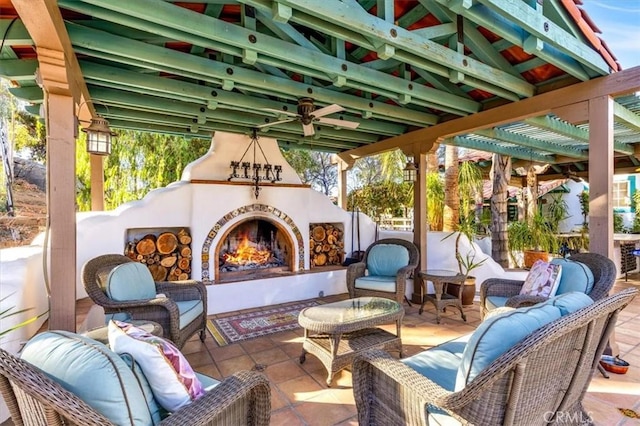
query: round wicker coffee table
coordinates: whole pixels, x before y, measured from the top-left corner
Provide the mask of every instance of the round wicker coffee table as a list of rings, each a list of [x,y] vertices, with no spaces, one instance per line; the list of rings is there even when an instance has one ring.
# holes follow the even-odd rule
[[[352,299],[306,308],[300,312],[298,322],[304,329],[304,340],[300,363],[305,362],[307,352],[313,354],[321,361],[328,371],[327,383],[329,387],[335,373],[346,367],[350,366],[356,354],[362,351],[373,348],[388,350],[397,350],[402,358],[401,324],[404,313],[402,306],[395,301],[389,299],[374,297],[360,297]],[[396,334],[391,333],[376,326],[388,324],[396,322]]]

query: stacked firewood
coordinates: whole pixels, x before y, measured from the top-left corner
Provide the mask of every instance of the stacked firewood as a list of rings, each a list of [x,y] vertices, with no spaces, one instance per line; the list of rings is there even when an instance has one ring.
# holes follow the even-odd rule
[[[310,259],[311,267],[318,266],[341,265],[343,261],[344,251],[343,231],[331,223],[326,223],[322,224],[310,224]]]
[[[147,265],[155,281],[170,281],[185,280],[190,278],[192,253],[190,245],[192,239],[189,233],[186,229],[181,229],[177,233],[171,232],[163,232],[155,234],[150,233],[140,239],[128,242],[124,254],[133,260]]]

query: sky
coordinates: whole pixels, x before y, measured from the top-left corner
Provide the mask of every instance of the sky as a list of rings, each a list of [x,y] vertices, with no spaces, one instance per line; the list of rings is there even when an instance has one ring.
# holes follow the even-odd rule
[[[640,65],[640,0],[583,0],[582,7],[588,14],[601,31],[600,38],[604,40],[624,70]]]

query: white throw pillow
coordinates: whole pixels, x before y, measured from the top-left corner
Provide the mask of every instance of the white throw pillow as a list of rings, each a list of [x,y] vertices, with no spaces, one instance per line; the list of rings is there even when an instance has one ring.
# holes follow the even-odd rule
[[[559,284],[562,273],[562,266],[557,264],[552,264],[539,260],[534,263],[525,280],[520,292],[520,295],[540,296],[549,298],[555,295]]]
[[[201,383],[186,359],[173,343],[164,338],[152,335],[142,329],[127,323],[111,320],[108,325],[109,344],[112,350],[118,354],[129,353],[140,366],[150,385],[155,398],[160,405],[169,412],[173,412],[201,396],[205,393]]]

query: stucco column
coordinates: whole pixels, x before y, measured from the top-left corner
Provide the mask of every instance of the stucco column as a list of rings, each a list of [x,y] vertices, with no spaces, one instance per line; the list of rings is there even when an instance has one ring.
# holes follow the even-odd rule
[[[50,299],[49,328],[72,331],[76,330],[75,304],[76,300],[76,220],[75,197],[75,134],[74,101],[71,95],[49,93],[45,98],[47,105],[46,112],[47,134],[47,165],[49,172],[47,182],[48,186],[47,195],[48,214],[50,218],[49,259],[50,271],[48,275],[49,286],[53,295]]]
[[[427,261],[427,205],[426,201],[427,191],[426,185],[427,165],[427,157],[425,153],[421,152],[419,143],[414,146],[413,157],[418,170],[416,180],[414,184],[414,234],[413,232],[414,244],[419,248],[419,262],[414,275],[414,288],[412,296],[412,302],[417,303],[422,303],[423,296],[426,292],[425,284],[417,275],[417,271],[426,269]]]
[[[91,195],[91,211],[104,211],[104,157],[99,155],[90,154],[90,173]]]
[[[589,190],[589,251],[603,255],[611,259],[614,259],[613,226],[613,181],[614,152],[613,147],[613,127],[614,119],[612,98],[607,95],[589,100],[589,179],[590,183]]]

